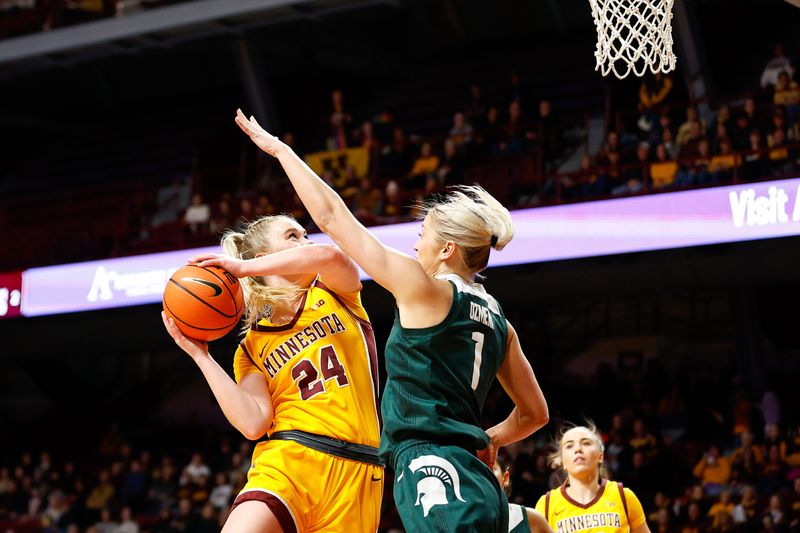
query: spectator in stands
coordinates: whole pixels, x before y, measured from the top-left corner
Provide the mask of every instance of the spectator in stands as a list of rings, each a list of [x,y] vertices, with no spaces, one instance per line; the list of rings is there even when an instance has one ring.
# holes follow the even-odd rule
[[[297,193],[290,192],[291,199],[288,205],[288,212],[299,224],[305,228],[310,223],[310,218]]]
[[[254,219],[254,210],[250,198],[244,195],[240,200],[239,207],[239,211],[236,223],[236,226],[241,226],[245,225]]]
[[[771,176],[778,179],[793,177],[795,170],[795,165],[791,157],[791,153],[785,142],[785,134],[779,129],[772,132],[771,137],[771,142],[769,147],[768,156],[770,172]]]
[[[678,170],[678,163],[672,159],[668,153],[664,144],[659,144],[656,148],[656,160],[651,164],[650,173],[654,189],[660,189],[672,185],[675,181]]]
[[[447,186],[451,185],[462,184],[466,167],[465,156],[458,151],[456,144],[452,139],[447,139],[444,144],[444,153],[441,164],[437,174],[440,184]]]
[[[120,522],[114,533],[139,533],[140,529],[138,523],[134,520],[131,508],[127,506],[122,508],[120,515]]]
[[[335,89],[331,94],[332,109],[328,117],[328,122],[330,130],[327,146],[327,150],[344,150],[348,145],[347,132],[352,121],[352,117],[345,109],[343,101],[343,92],[339,89]]]
[[[138,460],[133,460],[130,464],[128,472],[124,476],[124,480],[121,488],[121,492],[120,496],[123,503],[130,506],[138,507],[142,503],[147,486],[147,477]]]
[[[671,512],[670,507],[670,499],[661,491],[657,491],[654,496],[652,508],[647,513],[647,517],[648,521],[655,522],[658,520],[658,513],[665,509],[668,513]]]
[[[400,192],[400,188],[396,181],[392,180],[387,183],[384,195],[385,197],[380,215],[379,220],[387,224],[396,223],[402,220],[407,213],[407,209],[403,206]]]
[[[607,162],[603,165],[598,164],[598,171],[600,177],[598,181],[604,184],[603,194],[607,193],[623,186],[625,182],[619,162],[620,156],[619,152],[615,151],[607,152]]]
[[[487,153],[493,153],[499,144],[501,135],[500,132],[502,128],[500,121],[499,111],[497,107],[493,106],[488,109],[486,117],[486,125],[482,135],[480,141],[485,147]]]
[[[628,440],[621,414],[615,414],[612,418],[612,426],[608,436],[608,444],[606,452],[606,463],[608,467],[615,475],[615,477],[621,477],[623,469],[623,462],[627,461],[629,455]]]
[[[408,170],[412,166],[413,162],[404,130],[397,126],[393,131],[392,142],[381,149],[380,162],[380,166],[382,177],[391,178],[398,178],[405,175]]]
[[[622,175],[622,183],[611,190],[612,195],[617,195],[636,194],[642,192],[649,182],[650,160],[650,147],[648,143],[644,142],[640,142],[637,147],[636,154],[637,159],[636,164],[630,166]]]
[[[795,529],[800,528],[800,477],[796,477],[793,482],[793,490],[790,497],[791,504],[790,509],[790,522],[789,527]]]
[[[722,490],[719,495],[719,499],[711,507],[708,512],[708,518],[711,520],[712,528],[719,530],[723,515],[732,516],[734,509],[734,505],[731,499],[731,495],[729,490]]]
[[[721,456],[718,446],[712,444],[704,454],[693,470],[694,475],[700,482],[706,495],[711,496],[718,496],[730,480],[730,463],[727,457]]]
[[[380,189],[374,185],[371,179],[365,177],[360,180],[360,185],[357,193],[354,197],[352,208],[354,215],[360,220],[365,223],[373,223],[381,211],[383,199],[383,196]]]
[[[743,111],[736,115],[736,120],[730,131],[733,144],[736,150],[746,150],[751,146],[750,141],[750,136],[753,131],[757,131],[761,133],[759,128],[755,125],[751,124],[749,116]]]
[[[177,510],[171,514],[170,531],[182,532],[184,531],[188,532],[193,516],[191,501],[187,498],[183,498],[179,500]]]
[[[220,510],[228,508],[232,502],[233,487],[229,479],[224,472],[218,471],[215,476],[215,485],[209,497],[209,501],[216,509]]]
[[[216,512],[214,508],[210,503],[206,503],[201,509],[199,514],[195,513],[189,520],[188,529],[191,533],[217,533],[220,529],[220,525],[216,517]]]
[[[231,203],[225,196],[217,202],[217,208],[211,218],[211,222],[209,224],[209,229],[212,235],[218,235],[228,229],[233,228],[236,223],[236,221],[231,210]]]
[[[335,188],[340,195],[347,201],[352,201],[358,193],[359,189],[360,178],[357,175],[357,171],[353,165],[347,165],[334,181]]]
[[[771,494],[769,501],[769,505],[765,513],[765,517],[768,517],[773,528],[777,531],[786,531],[787,527],[787,523],[786,516],[781,503],[780,496],[777,494]]]
[[[781,454],[781,447],[777,444],[772,444],[767,446],[767,454],[761,472],[758,488],[761,493],[770,493],[779,490],[785,480],[787,471],[786,465]]]
[[[381,144],[375,135],[373,123],[369,121],[365,121],[358,132],[358,140],[361,146],[362,147],[367,150],[369,159],[367,173],[368,176],[373,177],[376,175],[378,166],[378,161],[381,151]]]
[[[668,159],[676,160],[678,156],[680,148],[675,141],[672,131],[668,128],[667,128],[662,131],[661,136],[661,145],[663,145]]]
[[[772,145],[772,136],[775,131],[779,130],[783,131],[783,135],[786,140],[792,140],[792,135],[789,134],[790,131],[787,127],[782,108],[777,108],[773,114],[771,122],[769,125],[769,132],[767,140],[768,144]]]
[[[800,426],[797,426],[792,437],[787,443],[787,448],[785,457],[788,465],[795,468],[800,467]]]
[[[100,511],[107,507],[115,495],[116,491],[110,480],[109,470],[103,468],[99,473],[97,482],[89,494],[86,503],[86,508],[95,513],[95,517],[99,515]]]
[[[601,165],[605,165],[609,162],[608,157],[611,152],[615,152],[619,155],[622,151],[618,133],[613,130],[607,131],[607,133],[605,142],[596,155],[596,164]]]
[[[70,498],[64,494],[59,490],[55,490],[47,495],[48,506],[43,511],[41,517],[42,524],[50,529],[55,530],[62,530],[71,522],[73,518],[70,512]]]
[[[740,526],[746,531],[751,530],[756,526],[758,518],[756,508],[758,501],[757,495],[755,489],[750,485],[745,485],[742,491],[742,497],[738,504],[735,506],[732,514],[734,523]]]
[[[641,451],[645,459],[649,461],[654,456],[657,451],[657,441],[655,437],[647,428],[642,418],[638,418],[634,420],[632,433],[629,442],[630,448],[634,451]],[[649,145],[648,148],[648,157],[649,155]]]
[[[99,533],[116,533],[119,524],[112,519],[111,511],[108,507],[104,507],[101,511],[100,516],[100,520],[96,523],[94,525],[95,530]]]
[[[171,459],[165,456],[162,460],[160,465],[153,474],[152,479],[148,493],[148,497],[151,504],[151,511],[157,512],[161,509],[172,507],[176,502],[178,483],[177,471]]]
[[[426,142],[422,144],[419,156],[415,160],[411,170],[405,183],[405,188],[408,190],[420,189],[424,187],[427,177],[436,173],[439,167],[440,163],[439,157],[433,153],[431,142]]]
[[[210,232],[214,236],[234,226],[234,220],[231,211],[229,201],[224,198],[219,200],[216,211],[212,216],[209,226]]]
[[[762,88],[766,88],[777,85],[779,81],[780,72],[787,72],[791,77],[794,72],[794,68],[789,58],[784,55],[784,49],[782,43],[776,43],[773,49],[773,56],[768,62],[761,76],[760,84]]]
[[[473,128],[471,124],[466,121],[465,113],[458,112],[454,114],[453,125],[449,133],[448,140],[452,141],[459,150],[463,152],[472,142],[473,138]]]
[[[210,217],[210,209],[207,203],[204,202],[201,194],[196,192],[192,196],[190,205],[186,210],[184,216],[184,222],[187,232],[192,235],[205,235],[208,233]]]
[[[518,72],[514,71],[510,75],[508,91],[508,96],[506,101],[512,103],[517,102],[520,106],[524,106],[528,103],[527,100],[529,93]]]
[[[677,530],[672,525],[670,512],[666,509],[659,509],[650,521],[655,524],[653,531],[655,533],[673,533]]]
[[[702,533],[706,531],[705,519],[704,519],[700,505],[695,502],[693,502],[688,505],[686,518],[683,523],[680,529],[681,533]]]
[[[657,124],[656,125],[651,132],[648,138],[651,144],[658,144],[658,142],[663,142],[666,131],[669,131],[672,139],[674,140],[675,130],[672,123],[672,119],[670,111],[667,109],[663,109],[659,115]]]
[[[666,102],[673,87],[673,83],[671,77],[658,71],[655,75],[643,77],[639,89],[639,100],[638,109],[641,116],[637,124],[646,138],[656,125],[659,114],[659,109],[663,107]]]
[[[684,138],[684,144],[678,143],[679,147],[679,159],[689,159],[695,157],[699,150],[699,144],[703,141],[707,140],[702,130],[702,126],[699,121],[695,121],[690,124],[689,136]]]
[[[744,180],[751,181],[765,177],[769,173],[767,156],[765,148],[763,144],[759,130],[754,129],[750,132],[749,139],[750,143],[747,150],[744,151],[741,175]]]
[[[800,109],[800,86],[796,81],[792,80],[788,72],[782,71],[778,77],[778,82],[775,86],[773,101],[776,106],[781,106],[786,109],[787,120],[791,123],[797,122],[798,117],[798,112]]]
[[[715,131],[713,131],[712,146],[712,153],[717,154],[721,152],[721,146],[722,142],[726,140],[730,141],[730,136],[728,135],[728,131],[724,123],[718,123]]]
[[[495,155],[504,156],[518,156],[524,153],[528,141],[533,140],[534,136],[532,132],[526,130],[522,113],[522,108],[518,100],[513,100],[510,104],[508,110],[508,118],[501,131],[499,142]]]
[[[720,106],[711,124],[711,131],[717,131],[720,124],[724,126],[727,132],[732,132],[734,124],[728,103],[723,102]]]
[[[753,437],[750,432],[746,431],[741,434],[742,445],[734,451],[731,457],[732,481],[738,484],[755,484],[758,480],[763,460],[763,451],[760,446],[753,444]]]
[[[543,99],[539,102],[537,121],[537,131],[534,132],[534,137],[541,150],[541,154],[544,164],[544,169],[549,172],[553,170],[553,166],[556,160],[560,155],[561,151],[561,128],[556,117],[553,116],[551,104],[549,100]]]
[[[712,157],[708,167],[712,182],[718,182],[723,181],[727,182],[733,180],[735,169],[741,165],[741,159],[738,153],[733,152],[730,139],[726,137],[720,140],[720,152]]]
[[[207,478],[211,475],[210,468],[204,463],[201,453],[193,453],[190,461],[184,469],[183,471],[188,477],[191,482],[197,482],[202,478]]]
[[[487,119],[488,105],[483,97],[481,87],[477,84],[473,83],[470,87],[470,98],[464,110],[466,121],[471,124],[479,131],[485,128]]]
[[[746,115],[750,127],[757,127],[762,130],[763,126],[761,117],[759,116],[754,97],[747,97],[744,101],[742,112]]]
[[[691,140],[697,139],[701,135],[705,134],[705,125],[703,121],[699,119],[696,106],[687,106],[687,120],[679,126],[676,138],[676,142],[680,145],[685,145]],[[699,132],[698,134],[697,127],[699,124]]]
[[[254,210],[254,216],[257,218],[264,216],[275,214],[278,210],[276,208],[271,202],[267,194],[262,193],[258,196]]]

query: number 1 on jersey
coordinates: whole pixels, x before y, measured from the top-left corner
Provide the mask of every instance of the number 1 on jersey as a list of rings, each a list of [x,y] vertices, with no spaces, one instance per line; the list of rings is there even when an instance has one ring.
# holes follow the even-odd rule
[[[473,369],[471,386],[473,390],[477,390],[480,378],[480,368],[482,360],[482,350],[484,342],[484,334],[479,332],[473,332],[472,339],[476,342],[474,364]]]

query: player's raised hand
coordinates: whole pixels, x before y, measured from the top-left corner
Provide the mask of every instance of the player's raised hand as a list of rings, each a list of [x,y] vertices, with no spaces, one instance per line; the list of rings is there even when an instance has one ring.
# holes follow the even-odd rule
[[[278,153],[285,145],[281,140],[269,133],[261,127],[253,116],[248,119],[240,109],[237,109],[237,113],[235,121],[242,131],[247,134],[256,145],[265,152],[277,158]]]
[[[183,334],[177,326],[172,318],[166,316],[166,312],[162,311],[161,314],[164,325],[170,335],[178,346],[194,359],[208,353],[208,344],[199,340],[187,337]]]
[[[188,263],[201,267],[205,267],[214,266],[222,268],[237,277],[241,278],[247,275],[244,271],[244,260],[221,254],[207,253],[202,253],[190,258]]]

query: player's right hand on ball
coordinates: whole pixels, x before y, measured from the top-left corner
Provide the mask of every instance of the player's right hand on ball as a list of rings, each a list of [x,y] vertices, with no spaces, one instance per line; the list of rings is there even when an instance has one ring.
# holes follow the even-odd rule
[[[247,275],[243,272],[244,260],[220,254],[208,253],[195,255],[189,259],[189,263],[197,266],[204,267],[214,266],[222,268],[237,277],[243,277]]]

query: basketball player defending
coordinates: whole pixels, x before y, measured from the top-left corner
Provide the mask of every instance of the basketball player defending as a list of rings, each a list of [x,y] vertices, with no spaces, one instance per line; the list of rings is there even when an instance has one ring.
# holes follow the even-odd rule
[[[209,354],[207,344],[184,336],[171,319],[164,318],[165,326],[178,345],[192,357],[201,370],[228,420],[247,438],[255,440],[268,436],[255,446],[247,483],[238,495],[222,532],[226,533],[307,532],[375,532],[378,526],[383,486],[383,469],[378,454],[379,432],[375,343],[369,319],[359,299],[361,286],[356,265],[334,245],[312,245],[299,223],[286,216],[267,216],[250,223],[242,233],[228,231],[221,241],[227,256],[207,254],[189,260],[202,266],[217,265],[241,278],[246,300],[247,331],[234,357],[235,383]]]
[[[392,293],[397,303],[396,318],[384,352],[388,378],[381,405],[384,425],[381,440],[381,454],[395,472],[394,497],[406,531],[508,533],[508,502],[491,469],[477,457],[479,450],[485,463],[493,465],[497,448],[526,437],[548,421],[547,406],[530,365],[522,351],[516,333],[505,318],[498,302],[474,278],[486,268],[491,248],[502,249],[514,236],[510,212],[480,187],[463,187],[441,203],[426,204],[421,234],[415,246],[416,259],[382,245],[351,213],[343,201],[286,145],[239,111],[236,122],[261,149],[278,159],[315,222],[326,233],[376,281]],[[481,410],[496,375],[516,405],[508,418],[485,432],[481,427]]]
[[[558,440],[559,449],[549,456],[550,465],[555,468],[561,468],[566,471],[567,479],[561,487],[549,491],[537,501],[536,510],[542,514],[554,530],[561,532],[586,531],[605,533],[650,533],[641,503],[631,490],[623,487],[621,483],[606,479],[603,463],[603,441],[594,426],[574,426],[563,432]]]

